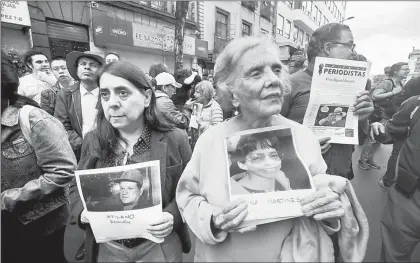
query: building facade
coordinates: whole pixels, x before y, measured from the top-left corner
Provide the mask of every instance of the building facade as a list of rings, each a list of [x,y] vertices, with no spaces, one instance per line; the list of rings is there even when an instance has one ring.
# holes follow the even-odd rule
[[[282,52],[282,60],[287,60],[296,51],[305,49],[311,35],[315,29],[325,24],[333,22],[342,22],[345,17],[346,1],[254,1],[199,1],[199,15],[203,15],[203,19],[199,21],[204,40],[208,42],[210,56],[206,64],[211,68],[218,55],[232,38],[248,35],[260,36],[258,35],[268,34],[274,37]],[[205,12],[200,13],[200,4]],[[272,32],[275,28],[276,32]]]
[[[409,53],[408,59],[408,63],[410,71],[409,76],[408,74],[407,80],[411,79],[412,78],[420,76],[420,49],[415,49],[414,46],[412,52]]]
[[[151,65],[158,63],[165,63],[171,72],[174,72],[175,16],[176,1],[102,1],[98,2],[88,1],[28,1],[27,5],[30,19],[30,24],[25,32],[21,30],[30,43],[22,48],[27,50],[32,47],[37,50],[43,51],[48,57],[65,56],[72,51],[85,51],[90,50],[98,52],[105,56],[108,52],[116,52],[120,54],[122,60],[129,61],[140,67],[143,71],[148,72]],[[208,58],[207,49],[207,43],[201,40],[197,34],[198,30],[197,2],[191,1],[189,5],[185,26],[184,47],[184,68],[198,68],[197,58]],[[18,34],[8,32],[2,32],[2,39],[7,39],[12,43],[19,37],[9,38]]]

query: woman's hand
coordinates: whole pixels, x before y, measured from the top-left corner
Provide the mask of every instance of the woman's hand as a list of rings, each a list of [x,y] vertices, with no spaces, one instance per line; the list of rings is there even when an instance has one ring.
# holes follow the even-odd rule
[[[89,220],[87,216],[86,215],[87,212],[86,209],[83,209],[82,213],[81,214],[81,219],[80,219],[82,223],[87,224],[89,224]]]
[[[159,220],[154,223],[150,224],[150,225],[147,229],[148,232],[152,235],[157,238],[164,238],[172,233],[173,229],[174,218],[173,215],[167,212],[162,212],[162,216]]]
[[[357,97],[356,101],[354,105],[354,114],[358,116],[359,116],[359,122],[367,120],[368,117],[373,113],[374,109],[373,103],[372,100],[369,95],[369,91],[363,91],[357,95]]]
[[[341,201],[340,200],[340,196],[329,187],[324,187],[319,189],[315,192],[301,199],[302,211],[306,217],[313,216],[314,219],[318,221],[323,220],[327,220],[339,218],[344,216],[344,209]]]
[[[323,155],[328,152],[328,151],[331,147],[330,141],[331,139],[330,137],[326,137],[321,139],[320,138],[319,142],[321,149],[321,151],[322,155]]]
[[[370,138],[375,141],[376,141],[375,136],[377,136],[381,133],[384,134],[385,132],[385,127],[382,123],[376,122],[371,124]]]
[[[243,233],[250,231],[255,230],[255,226],[253,226],[242,228],[238,228],[242,223],[246,217],[248,213],[248,205],[245,201],[241,199],[237,199],[229,203],[223,208],[219,208],[213,212],[211,223],[212,229],[214,231],[226,231],[224,232],[235,231]]]

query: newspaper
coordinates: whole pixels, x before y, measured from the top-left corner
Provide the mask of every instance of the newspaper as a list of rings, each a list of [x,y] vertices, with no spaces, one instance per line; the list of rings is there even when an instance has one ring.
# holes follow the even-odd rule
[[[365,88],[369,74],[371,63],[358,61],[317,57],[315,63],[312,81],[310,98],[303,122],[303,125],[309,127],[316,136],[320,138],[331,137],[330,142],[340,144],[358,144],[358,116],[354,115],[354,104],[359,93],[365,90]]]
[[[225,138],[224,142],[228,160],[227,165],[227,171],[230,200],[243,199],[248,203],[248,214],[241,226],[264,224],[277,221],[303,216],[299,199],[315,191],[311,175],[296,149],[291,128],[267,127],[234,133]]]
[[[88,219],[97,242],[101,243],[114,240],[133,238],[145,238],[157,243],[161,243],[165,240],[161,238],[157,238],[150,234],[147,229],[151,223],[155,222],[162,216],[162,203],[160,179],[160,170],[159,161],[153,161],[116,167],[85,170],[80,170],[75,172],[78,189],[86,212],[85,215]]]

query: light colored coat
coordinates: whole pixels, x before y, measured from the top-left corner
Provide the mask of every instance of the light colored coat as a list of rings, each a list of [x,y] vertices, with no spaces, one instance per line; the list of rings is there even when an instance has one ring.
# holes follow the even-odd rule
[[[192,157],[181,177],[178,185],[176,198],[181,214],[197,238],[196,242],[195,261],[200,262],[236,261],[269,262],[296,262],[301,261],[324,262],[334,262],[334,248],[328,235],[339,231],[339,240],[342,256],[345,261],[359,262],[363,259],[367,245],[368,229],[367,219],[358,203],[350,184],[346,179],[328,175],[322,176],[327,168],[322,156],[317,138],[305,127],[279,115],[273,124],[292,129],[298,153],[314,178],[320,175],[322,180],[315,184],[337,184],[342,187],[334,190],[341,193],[341,200],[345,203],[346,211],[346,217],[342,219],[338,228],[333,229],[312,219],[304,217],[259,225],[255,231],[241,234],[234,232],[228,233],[224,232],[214,235],[210,227],[211,214],[218,207],[222,207],[229,202],[229,197],[227,167],[227,159],[222,138],[231,133],[226,122],[210,129],[199,138]]]

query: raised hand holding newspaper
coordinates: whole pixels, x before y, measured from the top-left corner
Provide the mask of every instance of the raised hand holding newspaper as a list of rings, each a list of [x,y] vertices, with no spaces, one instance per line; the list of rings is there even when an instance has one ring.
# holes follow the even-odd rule
[[[160,171],[159,161],[148,162],[115,167],[87,170],[80,170],[75,172],[78,189],[85,209],[82,215],[84,217],[83,221],[88,221],[91,226],[94,235],[97,242],[101,243],[113,240],[133,238],[145,238],[157,243],[162,243],[164,239],[153,236],[148,230],[150,226],[159,221],[162,217],[162,205]]]
[[[367,62],[317,57],[315,63],[312,81],[310,98],[303,122],[303,124],[311,129],[314,134],[320,138],[331,137],[330,142],[340,144],[358,144],[358,118],[354,113],[354,104],[359,93],[365,90],[365,88],[369,74],[371,63]]]

